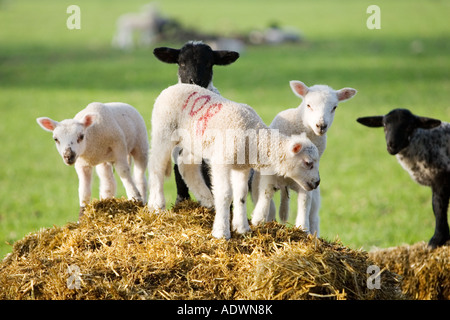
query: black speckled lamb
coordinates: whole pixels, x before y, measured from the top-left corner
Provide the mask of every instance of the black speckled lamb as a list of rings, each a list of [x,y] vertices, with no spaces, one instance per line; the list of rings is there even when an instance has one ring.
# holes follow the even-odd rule
[[[449,225],[447,219],[447,215],[450,193],[450,123],[434,119],[417,116],[405,109],[396,109],[383,116],[378,116],[358,118],[358,122],[369,127],[384,127],[388,153],[396,156],[402,166],[418,184],[432,187],[432,204],[436,222],[434,235],[429,242],[430,247],[435,248],[442,245],[450,239]]]

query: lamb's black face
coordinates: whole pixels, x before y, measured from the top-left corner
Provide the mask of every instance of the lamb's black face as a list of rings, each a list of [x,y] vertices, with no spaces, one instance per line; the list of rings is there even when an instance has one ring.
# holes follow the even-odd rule
[[[178,73],[180,83],[195,84],[206,88],[211,84],[213,75],[213,65],[227,65],[232,63],[239,58],[239,53],[233,51],[221,50],[212,50],[211,47],[201,42],[188,42],[180,49],[176,49],[164,47],[155,48],[153,52],[156,57],[160,60],[167,63],[175,63],[179,65]]]
[[[374,116],[358,118],[357,121],[362,124],[369,127],[384,127],[387,149],[391,155],[395,155],[408,146],[415,131],[417,128],[426,129],[433,129],[441,124],[440,120],[431,118],[416,116],[406,109],[395,109],[384,116]]]
[[[213,75],[214,55],[213,50],[207,45],[204,44],[198,45],[186,44],[181,50],[178,59],[178,63],[179,67],[178,72],[179,78],[181,83],[195,84],[206,88],[212,80]]]
[[[403,109],[396,109],[385,115],[383,119],[383,123],[385,134],[387,150],[391,155],[395,155],[402,150],[408,146],[412,136],[414,132],[418,126],[417,121],[417,117],[412,114],[409,110]]]

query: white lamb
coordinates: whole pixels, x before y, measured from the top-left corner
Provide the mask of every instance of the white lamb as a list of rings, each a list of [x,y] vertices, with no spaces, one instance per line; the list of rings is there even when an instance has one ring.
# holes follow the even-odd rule
[[[317,187],[320,180],[318,168],[319,154],[317,148],[305,135],[288,137],[268,128],[254,110],[249,106],[230,101],[200,86],[187,84],[177,84],[162,91],[155,102],[152,117],[152,127],[149,172],[150,185],[149,208],[157,211],[165,208],[165,200],[163,191],[164,175],[170,175],[172,149],[177,145],[183,148],[183,162],[191,155],[195,161],[207,160],[211,166],[212,188],[216,213],[212,234],[216,238],[230,238],[230,206],[233,199],[233,215],[232,228],[240,234],[250,231],[246,213],[246,201],[248,189],[248,176],[251,168],[271,170],[278,175],[290,177],[308,191]],[[205,183],[199,171],[196,177],[183,177],[188,185]]]
[[[113,164],[125,187],[128,198],[146,202],[147,188],[147,181],[145,176],[148,160],[148,151],[149,147],[147,131],[145,123],[138,111],[128,104],[116,102],[112,103],[106,103],[92,102],[72,119],[68,119],[58,122],[46,117],[37,118],[37,122],[44,130],[52,132],[57,149],[66,165],[74,165],[79,179],[79,193],[80,217],[83,213],[84,207],[91,199],[91,185],[92,169],[95,165],[100,181],[100,198],[115,197],[116,187],[113,171]],[[134,181],[131,175],[131,170],[128,160],[131,155],[134,159]]]
[[[336,91],[325,85],[315,85],[309,88],[302,81],[291,81],[290,86],[294,93],[304,101],[296,108],[285,110],[279,113],[271,123],[270,128],[280,130],[280,133],[290,136],[306,132],[307,136],[318,148],[320,158],[325,151],[327,138],[326,133],[332,124],[338,103],[353,97],[357,91],[352,88],[344,88]],[[275,207],[271,197],[279,187],[281,192],[280,210],[279,215],[282,222],[286,222],[289,214],[289,188],[298,193],[298,210],[296,220],[296,226],[301,227],[310,233],[319,235],[319,224],[320,188],[310,191],[305,190],[293,180],[285,177],[261,175],[256,171],[253,176],[252,187],[252,199],[256,203],[251,224],[255,224],[275,219]]]
[[[126,50],[133,49],[135,45],[135,33],[139,34],[139,45],[145,47],[146,47],[153,43],[157,38],[159,32],[159,29],[164,20],[157,7],[153,2],[148,4],[144,5],[139,13],[127,13],[120,16],[117,20],[117,30],[112,41],[112,45],[117,48]]]

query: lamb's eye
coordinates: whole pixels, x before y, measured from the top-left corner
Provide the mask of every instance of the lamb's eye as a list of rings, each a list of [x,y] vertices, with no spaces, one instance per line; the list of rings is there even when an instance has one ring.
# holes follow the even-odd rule
[[[77,143],[80,143],[84,138],[84,134],[81,134],[78,136]]]
[[[331,112],[334,113],[332,112],[336,112],[335,111],[337,107],[338,106],[334,106]]]
[[[314,168],[312,167],[314,166],[312,161],[305,160],[304,163],[306,168],[310,169]]]
[[[312,108],[310,104],[308,104],[307,107],[308,108],[312,110]]]
[[[59,142],[58,138],[54,137],[54,139],[55,143],[59,144]]]

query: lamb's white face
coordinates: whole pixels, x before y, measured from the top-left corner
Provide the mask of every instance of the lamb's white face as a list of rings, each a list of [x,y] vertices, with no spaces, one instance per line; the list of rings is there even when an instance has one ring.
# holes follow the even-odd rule
[[[53,133],[53,138],[56,144],[57,149],[66,165],[73,165],[79,156],[84,153],[86,146],[86,141],[85,137],[87,128],[93,124],[97,116],[94,112],[86,115],[80,120],[69,119],[58,122],[46,117],[42,117],[37,119],[38,124],[45,130]]]
[[[287,160],[287,167],[286,176],[292,179],[304,189],[310,191],[317,188],[320,182],[319,165],[319,153],[317,147],[309,141],[307,142],[295,142],[290,146],[289,157]]]
[[[339,101],[335,92],[330,90],[331,91],[326,91],[322,90],[318,91],[312,91],[311,89],[305,97],[303,103],[305,117],[304,120],[309,127],[313,130],[316,135],[321,136],[325,134],[331,126],[333,122],[336,109]]]
[[[85,129],[84,125],[77,121],[73,120],[64,120],[54,129],[53,134],[53,138],[56,144],[57,149],[63,160],[66,165],[73,165],[76,161],[79,155],[83,153],[85,149]]]
[[[358,92],[352,88],[344,88],[336,91],[325,85],[315,85],[310,88],[300,81],[294,80],[290,82],[291,88],[295,95],[303,99],[303,101],[300,108],[304,108],[304,113],[303,120],[305,125],[310,127],[316,135],[321,136],[325,134],[331,126],[334,119],[335,112],[339,102],[341,102],[351,98]]]

